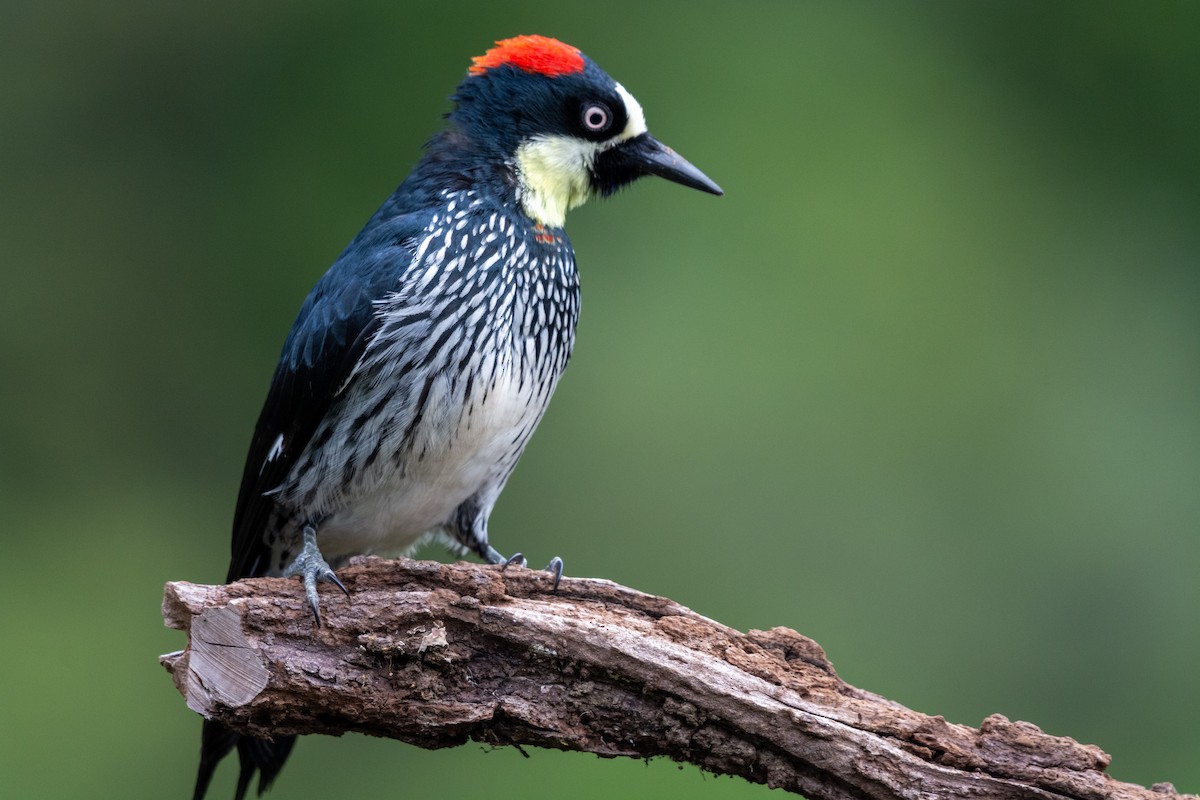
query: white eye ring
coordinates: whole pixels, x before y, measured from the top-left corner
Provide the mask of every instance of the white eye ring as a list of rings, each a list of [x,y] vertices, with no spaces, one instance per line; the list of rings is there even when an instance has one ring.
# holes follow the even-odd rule
[[[611,124],[611,113],[607,107],[602,104],[596,103],[585,105],[582,115],[582,124],[588,131],[595,132],[599,132],[604,130]]]

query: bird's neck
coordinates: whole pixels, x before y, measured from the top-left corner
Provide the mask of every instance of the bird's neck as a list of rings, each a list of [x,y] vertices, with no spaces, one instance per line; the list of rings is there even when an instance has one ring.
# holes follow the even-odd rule
[[[504,203],[518,208],[536,224],[550,228],[562,228],[567,211],[584,203],[592,195],[587,171],[591,154],[580,152],[576,142],[565,137],[544,137],[525,142],[512,153],[483,145],[455,125],[439,134],[429,144],[421,163],[409,180],[415,184],[410,189],[434,193],[445,188],[474,189],[497,197]]]
[[[567,211],[584,203],[591,195],[589,171],[595,156],[594,144],[562,136],[547,136],[529,140],[518,147],[512,160],[518,181],[518,200],[524,213],[545,227],[560,228],[564,225]]]

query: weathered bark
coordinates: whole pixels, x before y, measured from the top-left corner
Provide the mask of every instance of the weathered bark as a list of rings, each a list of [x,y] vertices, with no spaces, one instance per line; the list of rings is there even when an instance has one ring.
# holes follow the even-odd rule
[[[786,628],[740,633],[674,603],[602,580],[566,579],[554,594],[547,574],[517,568],[362,558],[339,573],[352,597],[322,588],[323,627],[316,628],[296,580],[257,579],[226,586],[168,583],[162,611],[169,626],[189,632],[188,650],[161,657],[191,709],[239,730],[257,735],[360,732],[438,749],[470,740],[584,751],[606,756],[663,756],[823,800],[862,798],[1155,798],[1176,794],[1168,783],[1148,789],[1114,780],[1103,773],[1111,758],[1099,748],[1043,733],[1034,725],[991,715],[978,730],[921,714],[841,681],[818,644]]]

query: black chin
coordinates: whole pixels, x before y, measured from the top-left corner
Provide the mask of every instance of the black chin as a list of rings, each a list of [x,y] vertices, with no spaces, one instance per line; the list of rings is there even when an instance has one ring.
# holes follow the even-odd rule
[[[723,190],[693,165],[648,133],[644,133],[601,152],[596,158],[592,170],[592,182],[596,191],[603,196],[609,195],[643,175],[655,175],[691,188],[717,195],[723,195]]]

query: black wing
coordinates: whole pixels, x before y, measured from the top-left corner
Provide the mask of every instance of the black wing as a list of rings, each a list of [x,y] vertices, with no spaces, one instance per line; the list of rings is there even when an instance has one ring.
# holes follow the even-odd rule
[[[375,215],[312,290],[303,305],[285,344],[249,448],[234,518],[231,561],[226,581],[263,574],[268,570],[270,553],[264,541],[264,531],[276,502],[267,494],[283,482],[348,380],[377,326],[374,303],[396,288],[413,255],[414,242],[431,214],[427,212],[402,213],[414,198],[402,185]],[[259,773],[258,794],[268,788],[282,768],[296,739],[293,735],[258,739],[237,734],[212,721],[205,720],[194,800],[203,799],[218,762],[236,746],[240,764],[236,798],[242,800],[255,774]]]
[[[284,481],[347,381],[377,327],[374,303],[396,287],[413,254],[413,240],[423,227],[427,214],[395,214],[394,198],[379,211],[310,292],[283,347],[283,351],[254,432],[244,469],[234,518],[231,561],[226,581],[265,574],[270,556],[263,533],[275,504],[269,493]]]

